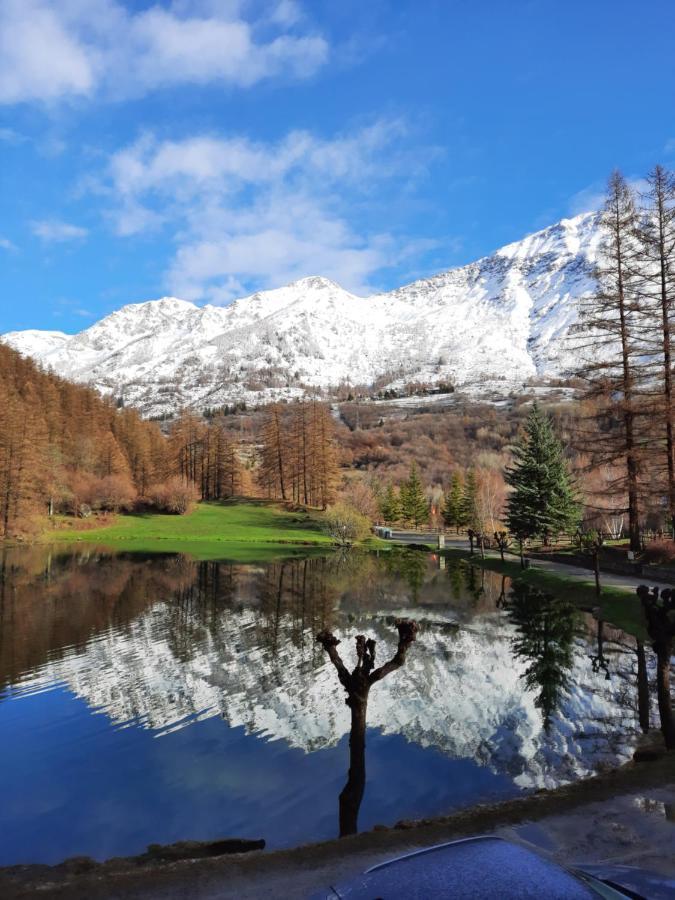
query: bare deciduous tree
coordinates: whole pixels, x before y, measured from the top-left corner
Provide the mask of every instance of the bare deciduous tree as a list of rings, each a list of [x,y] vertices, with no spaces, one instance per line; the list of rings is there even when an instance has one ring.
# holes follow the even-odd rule
[[[339,799],[339,815],[340,837],[356,833],[358,825],[358,814],[364,791],[366,779],[365,756],[365,743],[367,708],[369,693],[373,685],[401,667],[405,662],[408,648],[415,639],[418,628],[417,623],[411,620],[401,619],[395,621],[399,637],[396,654],[387,662],[375,669],[376,641],[361,635],[355,636],[357,664],[350,673],[336,648],[341,641],[328,631],[322,631],[317,636],[317,640],[326,652],[337,672],[339,681],[347,693],[345,702],[351,711],[350,748],[350,762],[348,779]]]

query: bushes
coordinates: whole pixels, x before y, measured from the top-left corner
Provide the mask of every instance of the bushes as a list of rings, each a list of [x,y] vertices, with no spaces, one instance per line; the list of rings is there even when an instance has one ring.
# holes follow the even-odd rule
[[[158,511],[181,515],[190,512],[200,498],[198,490],[193,484],[184,482],[181,478],[174,476],[159,484],[152,486],[148,491],[146,500]]]
[[[342,546],[348,546],[357,541],[365,539],[370,533],[370,523],[368,519],[352,507],[344,503],[335,503],[327,512],[324,519],[326,531],[336,543]]]
[[[675,542],[665,538],[661,538],[651,542],[646,546],[644,556],[645,561],[652,564],[669,565],[675,565]]]
[[[133,508],[137,499],[137,493],[130,476],[121,474],[98,477],[88,472],[78,472],[73,474],[70,485],[70,504],[75,515],[81,515],[83,510],[98,511],[104,511],[116,513],[122,510],[129,510]]]
[[[342,504],[351,508],[360,514],[371,522],[377,521],[380,513],[378,500],[371,486],[365,480],[354,478],[343,484],[339,492],[339,500]]]

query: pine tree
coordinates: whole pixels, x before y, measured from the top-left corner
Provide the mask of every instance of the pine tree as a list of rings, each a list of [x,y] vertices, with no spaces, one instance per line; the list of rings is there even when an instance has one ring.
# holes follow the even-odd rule
[[[569,601],[557,598],[532,588],[528,585],[514,583],[509,603],[509,616],[517,629],[517,635],[513,641],[514,654],[528,663],[523,678],[528,689],[537,692],[535,705],[541,710],[546,730],[550,727],[551,717],[558,707],[562,693],[568,688],[569,675],[573,662],[573,642],[578,620],[577,608]]]
[[[462,479],[459,472],[455,471],[452,476],[449,488],[445,496],[442,514],[444,522],[448,527],[455,527],[458,533],[463,521],[462,499],[463,491]]]
[[[546,542],[551,534],[572,530],[578,525],[580,518],[580,508],[572,478],[569,472],[561,444],[554,432],[550,418],[535,404],[527,419],[524,432],[513,451],[514,463],[506,470],[505,481],[513,489],[507,501],[507,521],[511,532],[521,541],[535,537],[541,538]]]
[[[460,510],[461,514],[460,525],[478,531],[482,531],[482,524],[480,517],[478,503],[478,484],[475,470],[471,468],[467,472],[463,490]]]
[[[389,524],[393,524],[399,521],[401,517],[401,506],[399,498],[391,481],[387,486],[386,490],[380,501],[380,509],[382,517],[385,523]]]
[[[411,466],[409,477],[401,489],[401,507],[402,517],[416,528],[429,518],[429,504],[423,490],[415,461]]]

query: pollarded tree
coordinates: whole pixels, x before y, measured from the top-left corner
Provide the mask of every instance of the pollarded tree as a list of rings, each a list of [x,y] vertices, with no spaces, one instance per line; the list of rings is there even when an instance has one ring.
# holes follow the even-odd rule
[[[573,530],[580,522],[581,512],[574,483],[565,459],[561,443],[555,434],[550,418],[535,404],[527,419],[524,432],[513,451],[514,463],[506,470],[505,479],[512,491],[507,501],[507,520],[509,529],[520,541],[537,537],[547,542],[551,534]]]
[[[415,461],[411,466],[409,478],[401,490],[401,509],[402,517],[416,528],[429,519],[429,503],[424,493]]]
[[[449,527],[455,527],[459,533],[463,520],[462,498],[463,488],[461,477],[459,472],[455,471],[452,476],[449,488],[445,496],[442,514],[445,525]]]
[[[356,833],[358,829],[358,815],[366,784],[365,747],[367,709],[370,689],[378,682],[404,665],[409,647],[416,640],[417,624],[414,620],[397,619],[395,623],[398,633],[398,643],[396,651],[389,661],[375,668],[376,650],[376,641],[359,634],[355,638],[357,657],[356,666],[350,671],[343,661],[337,648],[341,641],[328,630],[321,631],[316,638],[325,651],[336,670],[339,681],[347,693],[345,701],[351,712],[351,723],[349,744],[350,756],[348,779],[339,797],[339,821],[341,837]]]

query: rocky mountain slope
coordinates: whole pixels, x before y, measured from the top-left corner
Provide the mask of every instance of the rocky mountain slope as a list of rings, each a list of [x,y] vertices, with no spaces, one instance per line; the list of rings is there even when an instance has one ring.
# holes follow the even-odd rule
[[[574,355],[566,336],[577,315],[577,299],[593,289],[592,272],[600,238],[597,214],[587,213],[551,226],[478,261],[386,293],[362,299],[326,279],[312,276],[275,290],[259,292],[224,307],[202,306],[171,297],[125,306],[75,336],[46,330],[6,333],[1,339],[67,378],[92,384],[155,416],[182,404],[204,409],[243,400],[249,403],[300,395],[317,387],[329,391],[345,384],[401,388],[409,382],[450,383],[479,396],[496,383],[508,391],[532,378],[556,378],[574,364]]]

